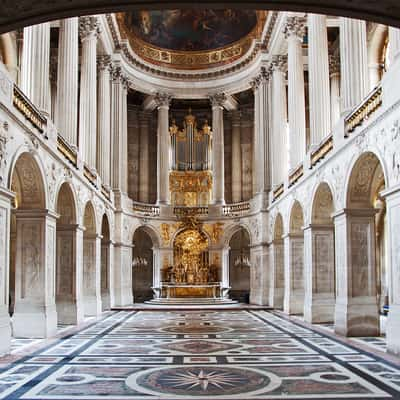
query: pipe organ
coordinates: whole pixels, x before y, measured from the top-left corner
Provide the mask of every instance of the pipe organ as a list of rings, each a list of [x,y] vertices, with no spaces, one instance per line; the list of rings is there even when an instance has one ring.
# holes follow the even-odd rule
[[[207,121],[205,121],[201,129],[197,128],[196,119],[189,108],[188,114],[184,117],[183,129],[179,129],[174,120],[169,128],[171,141],[171,169],[169,177],[170,183],[171,199],[172,205],[183,206],[207,206],[210,201],[212,185],[211,160],[212,133]]]

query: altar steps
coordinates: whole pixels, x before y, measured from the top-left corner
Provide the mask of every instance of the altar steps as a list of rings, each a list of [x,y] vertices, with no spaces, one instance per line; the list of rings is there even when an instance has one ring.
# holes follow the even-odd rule
[[[187,306],[212,306],[223,305],[227,306],[232,305],[237,305],[238,301],[230,299],[218,298],[160,298],[156,299],[152,299],[148,301],[145,301],[145,304],[153,305],[170,306],[180,306],[178,305]]]

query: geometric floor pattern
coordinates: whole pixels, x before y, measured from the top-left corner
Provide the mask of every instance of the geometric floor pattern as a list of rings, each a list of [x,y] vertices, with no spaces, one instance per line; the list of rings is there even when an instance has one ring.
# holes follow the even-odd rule
[[[275,313],[261,310],[217,311],[194,311],[122,311],[108,313],[106,317],[75,333],[66,336],[13,362],[0,370],[0,399],[81,400],[109,399],[113,400],[148,399],[214,399],[261,399],[400,399],[400,367],[374,354],[361,351],[354,346],[337,341],[330,336],[305,327],[291,320],[284,319]]]

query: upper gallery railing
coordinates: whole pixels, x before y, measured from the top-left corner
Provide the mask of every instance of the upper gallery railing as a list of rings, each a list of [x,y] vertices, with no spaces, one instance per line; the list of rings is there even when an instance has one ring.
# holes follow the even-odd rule
[[[140,216],[155,217],[160,215],[160,210],[158,206],[144,203],[134,202],[132,207],[134,212],[135,213],[142,215]]]
[[[250,210],[250,202],[246,201],[242,202],[236,203],[230,204],[223,206],[222,211],[223,215],[228,217],[232,217],[241,216],[248,213]]]

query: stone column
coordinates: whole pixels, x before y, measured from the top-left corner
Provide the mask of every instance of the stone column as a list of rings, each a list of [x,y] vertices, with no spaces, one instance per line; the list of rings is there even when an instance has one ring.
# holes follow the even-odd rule
[[[139,125],[140,135],[139,146],[140,150],[139,169],[140,178],[139,181],[139,201],[143,203],[149,203],[149,119],[150,115],[145,112],[139,112]]]
[[[97,167],[103,183],[106,187],[110,187],[111,182],[110,178],[111,160],[111,89],[110,77],[111,59],[110,55],[102,55],[97,59],[98,69],[98,140]]]
[[[79,41],[78,34],[79,20],[78,17],[60,20],[58,52],[57,94],[57,98],[55,110],[55,123],[59,132],[68,143],[74,146],[78,145],[78,119],[78,83]]]
[[[398,28],[393,27],[389,26],[389,38],[390,54],[390,58],[392,64],[397,58],[400,54],[400,29]]]
[[[304,312],[304,318],[307,322],[314,323],[324,323],[333,322],[334,318],[335,298],[335,273],[334,250],[334,229],[333,225],[309,225],[304,231],[304,275],[305,289]]]
[[[128,149],[127,136],[127,94],[128,82],[126,78],[123,74],[121,69],[117,64],[112,71],[112,88],[111,119],[112,165],[112,186],[115,191],[120,191],[123,193],[127,193],[127,186],[128,176],[127,167],[128,169],[127,160]]]
[[[132,245],[128,245],[121,243],[116,243],[114,247],[114,266],[115,264],[114,272],[114,306],[121,306],[128,305],[133,303],[132,282]]]
[[[12,319],[13,333],[15,337],[26,337],[47,338],[56,334],[57,328],[57,316],[55,300],[55,289],[56,225],[56,215],[50,213],[46,210],[39,211],[35,210],[15,210],[17,231],[15,285],[15,311]]]
[[[101,296],[101,289],[100,285],[101,275],[100,254],[101,250],[101,236],[94,234],[86,234],[85,232],[83,239],[83,286],[84,316],[96,316],[100,315],[102,311]]]
[[[102,240],[101,243],[101,296],[102,310],[109,310],[111,306],[111,296],[113,285],[113,242],[109,240],[107,241]]]
[[[304,243],[303,235],[295,234],[289,234],[284,237],[284,251],[285,273],[284,281],[285,279],[284,300],[284,312],[288,314],[302,314],[304,307],[304,267],[303,263]]]
[[[326,15],[309,14],[308,19],[309,57],[309,86],[310,108],[310,145],[317,145],[327,136],[331,133],[330,101],[328,43],[326,19]]]
[[[347,336],[379,336],[379,314],[377,302],[375,251],[375,209],[369,209],[351,210],[347,209],[334,214],[335,234],[335,257],[337,286],[337,293],[335,311],[335,333]]]
[[[10,253],[10,231],[11,209],[11,202],[14,196],[11,192],[3,188],[0,188],[0,335],[1,339],[0,344],[0,356],[9,353],[11,345],[11,330],[9,312],[8,308],[9,304],[9,295]]]
[[[50,50],[50,23],[45,23],[24,28],[23,39],[23,49],[21,67],[21,89],[39,110],[48,115],[50,114],[49,89],[50,82],[49,78]]]
[[[271,185],[270,150],[270,140],[269,105],[269,86],[270,74],[265,67],[262,67],[260,73],[251,83],[255,98],[255,117],[254,124],[253,149],[253,193],[254,195],[266,192],[270,189]]]
[[[368,93],[368,73],[367,46],[366,21],[352,19],[346,18],[342,18],[342,28],[340,32],[341,77],[342,110],[346,113],[350,112],[353,108],[359,104]]]
[[[242,174],[241,167],[242,163],[241,150],[241,128],[240,119],[241,115],[239,111],[232,111],[232,161],[231,159],[232,166],[231,170],[232,172],[232,203],[239,203],[242,199]]]
[[[96,63],[96,55],[97,39],[100,32],[98,22],[95,17],[81,17],[79,21],[79,26],[82,45],[80,88],[79,128],[79,151],[81,157],[90,168],[95,169],[96,165],[96,148],[97,129],[96,125],[97,121],[97,81],[96,76],[97,72]]]
[[[300,17],[288,17],[284,30],[284,33],[288,43],[288,93],[289,141],[290,148],[289,163],[291,171],[304,161],[306,147],[306,126],[305,101],[304,68],[303,63],[302,44],[305,33],[305,19]]]
[[[82,277],[83,277],[81,252],[82,250],[83,230],[80,226],[72,225],[61,225],[57,223],[57,255],[56,264],[57,268],[56,281],[56,302],[58,322],[62,324],[78,324],[84,320],[84,307],[82,293]]]
[[[269,298],[269,282],[268,270],[266,267],[268,264],[269,253],[269,249],[267,245],[263,244],[259,244],[250,247],[250,257],[251,261],[250,274],[250,303],[260,305],[267,305]]]
[[[212,196],[212,203],[216,205],[221,205],[225,204],[224,193],[224,136],[223,113],[223,105],[226,99],[226,95],[222,93],[220,94],[216,94],[210,97],[212,108],[212,130],[213,134],[212,143],[212,171],[213,175]]]
[[[386,204],[388,227],[387,232],[388,236],[387,241],[387,253],[389,256],[389,263],[388,267],[389,273],[389,311],[386,332],[388,352],[392,353],[398,356],[400,355],[400,243],[399,239],[400,235],[400,225],[398,222],[400,219],[400,188],[398,185],[396,189],[388,189],[382,194],[385,198]]]
[[[276,239],[271,243],[270,250],[270,278],[269,282],[270,286],[269,293],[269,306],[278,309],[282,309],[283,307],[284,289],[285,285],[284,278],[284,245],[282,239]]]
[[[157,141],[157,204],[166,205],[170,203],[169,177],[170,163],[170,146],[169,123],[169,107],[171,99],[171,95],[164,93],[158,93],[155,98],[157,104],[158,116]]]
[[[340,61],[339,56],[330,55],[329,61],[330,75],[330,84],[331,106],[331,124],[332,128],[337,124],[340,118],[341,112],[340,84]]]
[[[272,95],[274,100],[272,103],[272,115],[273,119],[272,140],[273,144],[272,161],[273,185],[276,186],[284,182],[288,174],[288,159],[287,136],[287,109],[285,75],[287,60],[286,56],[274,56],[272,62],[273,73],[272,74]]]

